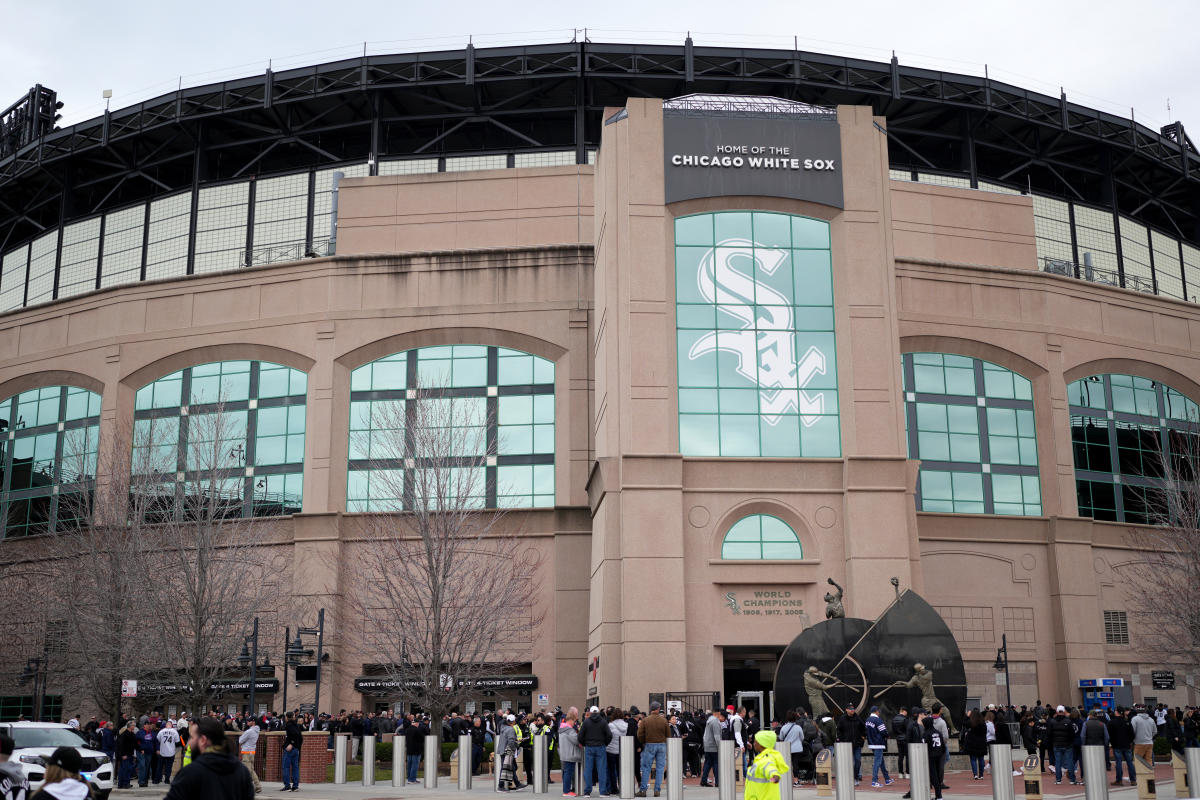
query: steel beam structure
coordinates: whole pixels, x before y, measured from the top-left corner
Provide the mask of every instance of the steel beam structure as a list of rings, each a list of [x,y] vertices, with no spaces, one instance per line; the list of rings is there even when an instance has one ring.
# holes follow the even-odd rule
[[[411,155],[498,154],[541,150],[575,150],[579,164],[598,143],[603,108],[623,105],[629,96],[668,98],[693,93],[775,96],[816,105],[865,104],[887,120],[890,160],[897,169],[942,172],[1105,207],[1186,241],[1200,244],[1200,155],[1179,123],[1157,132],[1128,119],[982,77],[795,50],[698,47],[687,41],[675,46],[581,42],[366,56],[179,90],[66,128],[27,136],[0,156],[0,242],[6,250],[71,220],[200,185],[353,161],[359,163]]]

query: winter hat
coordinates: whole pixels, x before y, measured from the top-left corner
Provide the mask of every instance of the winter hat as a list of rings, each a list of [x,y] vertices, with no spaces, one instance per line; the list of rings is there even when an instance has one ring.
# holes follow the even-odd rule
[[[756,742],[765,749],[771,749],[775,747],[777,741],[777,737],[775,733],[769,730],[764,729],[757,732],[754,737]]]

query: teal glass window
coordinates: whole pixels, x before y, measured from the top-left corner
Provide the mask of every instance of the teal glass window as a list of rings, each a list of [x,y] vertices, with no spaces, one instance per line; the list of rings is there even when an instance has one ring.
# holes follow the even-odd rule
[[[443,414],[433,405],[424,419],[470,428],[445,438],[450,446],[464,451],[448,454],[463,459],[465,485],[472,487],[471,504],[488,508],[545,508],[554,506],[555,404],[553,362],[518,350],[482,345],[449,345],[413,349],[390,355],[351,371],[350,445],[347,486],[347,511],[404,511],[404,497],[413,493],[413,484],[430,465],[406,457],[404,430],[418,420],[416,403],[447,404]]]
[[[901,356],[909,458],[921,459],[916,501],[918,511],[1016,515],[1040,515],[1042,511],[1031,381],[1003,367],[971,357],[937,353],[912,353]]]
[[[741,518],[731,526],[723,539],[721,557],[729,560],[803,559],[803,549],[798,536],[789,525],[775,516],[758,514]]]
[[[68,530],[86,509],[87,500],[93,487],[97,464],[99,421],[101,395],[78,387],[51,386],[31,390],[0,401],[0,517],[4,522],[3,537],[16,537]]]
[[[822,220],[771,212],[731,211],[686,216],[675,220],[675,256],[680,452],[688,456],[797,457],[840,457],[841,449],[829,223]]]
[[[1161,505],[1163,480],[1163,454],[1169,448],[1177,454],[1198,452],[1195,439],[1200,433],[1200,406],[1171,387],[1150,379],[1124,374],[1104,374],[1090,376],[1067,385],[1079,514],[1097,519],[1142,524],[1159,522],[1157,508]],[[1183,457],[1176,462],[1183,467],[1189,458]]]
[[[307,377],[305,372],[269,362],[253,361],[222,361],[192,366],[164,376],[136,391],[132,470],[143,485],[148,477],[161,486],[165,504],[180,504],[189,486],[210,485],[221,494],[223,513],[229,516],[256,517],[300,513],[302,504]]]

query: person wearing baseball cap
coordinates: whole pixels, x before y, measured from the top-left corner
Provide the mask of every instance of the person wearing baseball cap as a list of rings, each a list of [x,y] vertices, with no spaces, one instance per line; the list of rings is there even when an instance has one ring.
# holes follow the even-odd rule
[[[789,766],[775,747],[777,740],[776,734],[770,730],[764,729],[755,733],[751,743],[755,757],[746,773],[745,800],[779,800],[780,795],[779,783],[789,771]]]
[[[82,759],[77,749],[63,746],[58,748],[49,756],[45,758],[46,770],[42,787],[30,798],[40,800],[84,800],[90,796],[90,790],[79,774],[82,768]]]

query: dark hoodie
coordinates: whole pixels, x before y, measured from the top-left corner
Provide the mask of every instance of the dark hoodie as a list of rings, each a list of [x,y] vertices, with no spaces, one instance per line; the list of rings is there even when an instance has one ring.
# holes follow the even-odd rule
[[[612,740],[612,733],[603,716],[598,712],[593,712],[582,724],[578,736],[580,746],[585,747],[606,746]]]
[[[251,775],[238,758],[225,752],[210,751],[201,754],[179,772],[173,780],[165,800],[253,800],[255,793]]]

